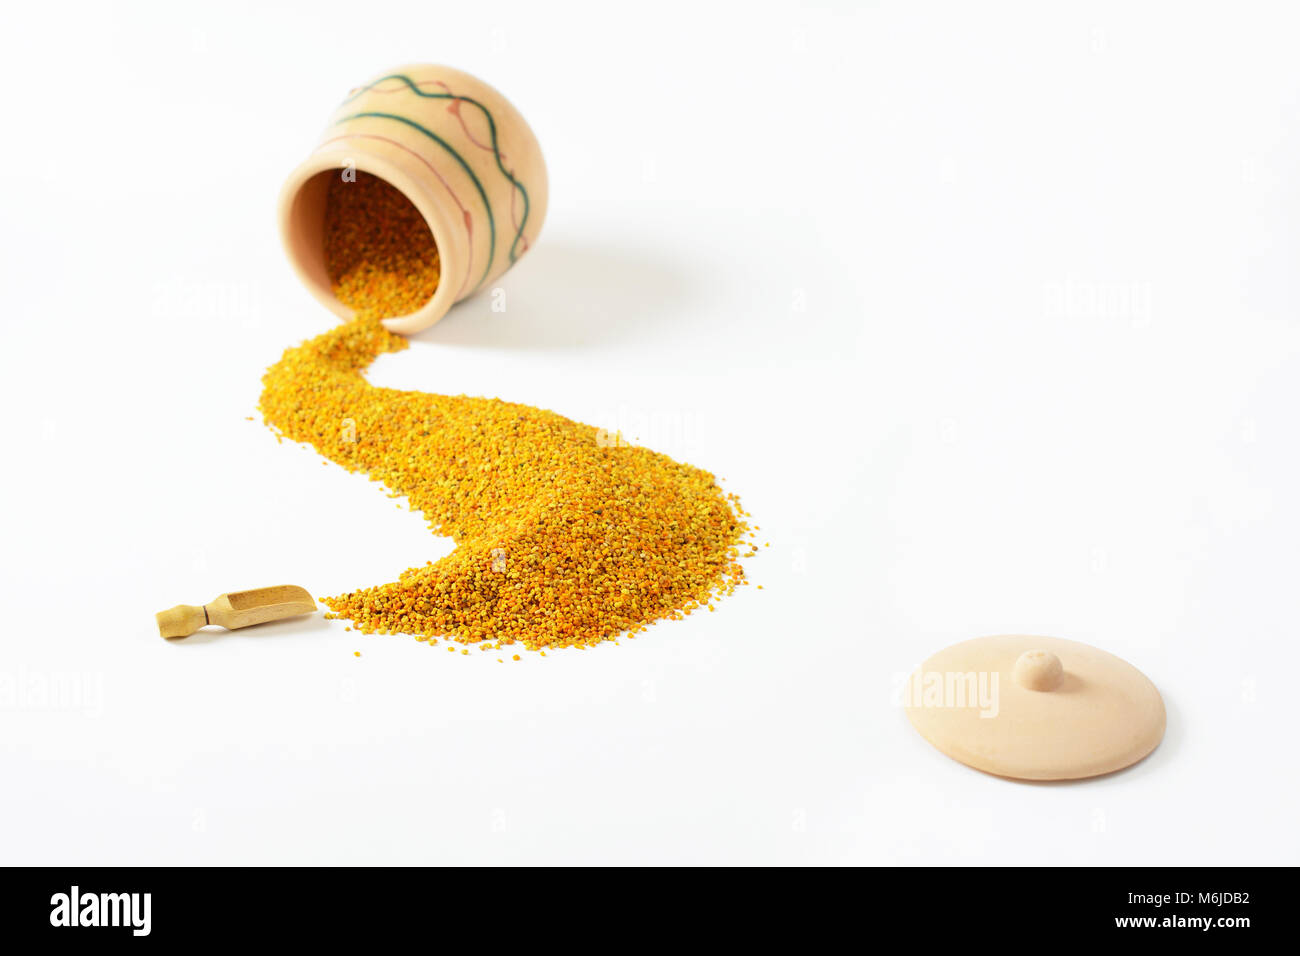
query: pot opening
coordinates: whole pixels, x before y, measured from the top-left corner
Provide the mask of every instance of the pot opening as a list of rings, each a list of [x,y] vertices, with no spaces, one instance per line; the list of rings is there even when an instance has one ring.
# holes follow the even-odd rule
[[[423,215],[404,193],[381,177],[350,167],[327,168],[307,178],[293,196],[285,227],[286,244],[304,280],[322,300],[337,302],[340,315],[364,311],[386,318],[410,315],[428,304],[437,290],[441,264],[437,243]]]

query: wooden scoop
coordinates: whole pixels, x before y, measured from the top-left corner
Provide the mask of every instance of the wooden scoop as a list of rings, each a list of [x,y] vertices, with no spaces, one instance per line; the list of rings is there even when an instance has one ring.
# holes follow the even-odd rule
[[[223,594],[203,606],[180,605],[155,614],[161,636],[168,639],[187,637],[206,625],[213,624],[229,629],[234,629],[313,612],[316,606],[309,592],[302,587],[286,585]]]

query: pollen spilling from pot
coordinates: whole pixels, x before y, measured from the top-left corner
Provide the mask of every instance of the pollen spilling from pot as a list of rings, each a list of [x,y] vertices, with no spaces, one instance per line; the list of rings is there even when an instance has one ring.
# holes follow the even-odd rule
[[[486,398],[441,395],[372,386],[363,373],[379,355],[407,348],[407,340],[384,329],[381,318],[412,313],[432,296],[439,278],[438,251],[426,223],[405,197],[384,181],[359,172],[355,182],[333,180],[325,215],[325,260],[338,299],[356,309],[355,318],[287,351],[264,375],[260,408],[267,424],[287,438],[312,445],[321,455],[353,472],[364,472],[423,513],[433,533],[452,537],[456,550],[438,561],[403,571],[398,580],[322,599],[335,617],[349,619],[364,633],[404,633],[434,644],[441,638],[489,649],[518,643],[531,650],[592,646],[667,619],[679,619],[746,583],[741,558],[754,555],[753,532],[737,497],[722,490],[712,474],[645,448],[607,440],[604,431],[543,409]]]

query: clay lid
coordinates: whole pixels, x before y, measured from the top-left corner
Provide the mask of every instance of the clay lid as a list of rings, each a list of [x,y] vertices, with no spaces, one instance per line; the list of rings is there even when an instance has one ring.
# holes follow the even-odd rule
[[[905,693],[906,710],[914,727],[940,751],[969,766],[1000,776],[1034,780],[1078,779],[1108,773],[1136,763],[1156,748],[1164,734],[1166,718],[1162,697],[1146,676],[1124,660],[1089,645],[1057,638],[1019,635],[998,635],[960,642],[933,655],[910,677]]]

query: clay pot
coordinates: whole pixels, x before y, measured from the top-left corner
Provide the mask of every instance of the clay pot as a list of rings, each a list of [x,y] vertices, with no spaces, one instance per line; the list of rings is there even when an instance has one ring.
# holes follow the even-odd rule
[[[477,78],[445,66],[415,65],[389,71],[352,90],[338,107],[315,150],[289,176],[279,199],[281,238],[294,269],[310,291],[338,316],[349,318],[354,310],[335,299],[324,263],[323,227],[329,179],[356,170],[378,176],[403,193],[427,221],[441,258],[441,280],[433,297],[415,312],[385,321],[392,331],[408,334],[433,326],[457,302],[489,287],[527,251],[538,237],[547,209],[547,175],[539,144],[522,116],[500,93]]]

